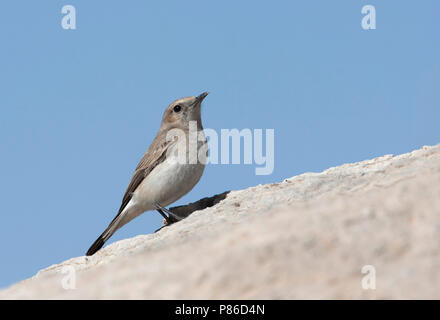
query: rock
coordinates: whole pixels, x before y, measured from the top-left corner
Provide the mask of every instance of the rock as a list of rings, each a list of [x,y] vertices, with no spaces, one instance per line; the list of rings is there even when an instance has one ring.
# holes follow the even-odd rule
[[[163,228],[154,234],[142,235],[110,244],[92,257],[77,257],[42,270],[33,277],[0,291],[0,298],[5,299],[285,299],[377,299],[440,299],[440,148],[439,144],[398,156],[388,155],[374,159],[332,168],[320,173],[307,173],[287,179],[282,182],[229,192],[177,208],[176,212],[188,218]],[[65,289],[68,285],[73,283],[76,289]],[[375,274],[375,289],[371,289]],[[76,281],[72,283],[73,272]]]

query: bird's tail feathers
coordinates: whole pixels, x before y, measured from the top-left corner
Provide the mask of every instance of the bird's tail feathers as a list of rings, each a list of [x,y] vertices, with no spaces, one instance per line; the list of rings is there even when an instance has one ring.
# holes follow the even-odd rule
[[[86,256],[90,256],[94,254],[99,250],[102,248],[105,243],[118,229],[119,219],[114,219],[106,229],[98,238],[87,251]]]

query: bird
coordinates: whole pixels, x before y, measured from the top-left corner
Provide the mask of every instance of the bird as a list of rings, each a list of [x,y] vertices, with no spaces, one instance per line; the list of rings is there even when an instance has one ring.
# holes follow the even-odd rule
[[[180,98],[174,101],[168,106],[163,114],[161,124],[156,136],[137,166],[126,190],[117,214],[104,231],[91,246],[86,253],[86,256],[91,256],[101,249],[107,240],[118,230],[123,226],[146,211],[155,210],[160,213],[169,224],[181,219],[165,207],[176,201],[193,189],[200,179],[204,171],[207,151],[207,142],[203,130],[201,118],[201,103],[210,92],[204,92],[200,95]],[[194,156],[195,152],[201,156]]]

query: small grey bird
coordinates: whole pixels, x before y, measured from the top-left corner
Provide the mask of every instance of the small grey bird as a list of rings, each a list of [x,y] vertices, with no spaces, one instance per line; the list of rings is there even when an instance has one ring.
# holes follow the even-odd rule
[[[168,106],[163,115],[162,122],[157,135],[138,165],[124,195],[118,213],[106,229],[92,245],[86,253],[87,257],[97,252],[112,235],[125,224],[147,211],[156,210],[170,223],[180,219],[164,207],[174,202],[189,192],[197,183],[203,174],[205,163],[197,157],[196,161],[179,161],[180,149],[185,151],[184,157],[188,158],[190,150],[202,151],[207,149],[206,139],[203,130],[201,119],[201,103],[209,92],[205,92],[195,97],[184,97],[173,102]],[[190,137],[192,133],[190,129],[195,126],[198,135],[195,141]],[[183,132],[184,139],[177,137],[169,134],[174,131]],[[169,216],[173,217],[172,221]],[[164,212],[168,213],[168,217]]]

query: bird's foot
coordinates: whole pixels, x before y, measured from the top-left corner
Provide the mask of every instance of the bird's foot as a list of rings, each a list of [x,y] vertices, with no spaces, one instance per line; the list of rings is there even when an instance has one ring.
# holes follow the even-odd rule
[[[178,216],[169,210],[157,203],[154,204],[154,205],[157,211],[162,215],[166,222],[166,225],[169,225],[178,221],[182,220],[182,218]],[[168,216],[164,213],[165,211],[168,215]]]

